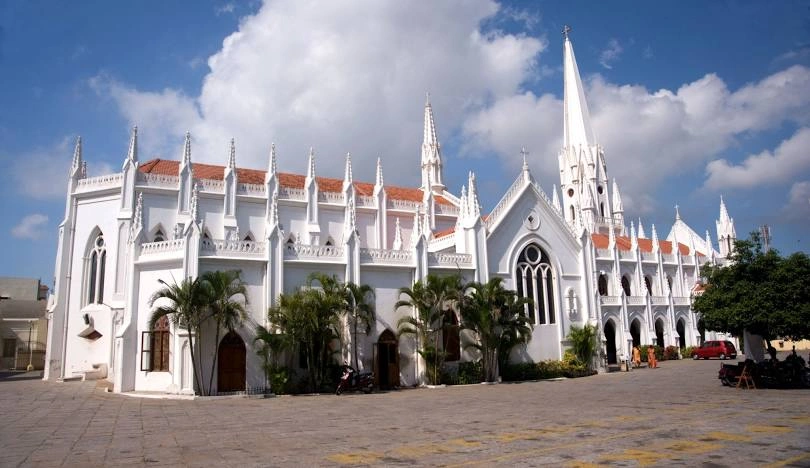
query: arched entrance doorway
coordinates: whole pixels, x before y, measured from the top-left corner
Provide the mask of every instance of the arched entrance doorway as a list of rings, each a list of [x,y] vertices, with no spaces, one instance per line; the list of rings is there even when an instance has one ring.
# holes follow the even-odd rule
[[[616,334],[615,326],[612,320],[607,320],[604,326],[604,334],[606,342],[607,352],[607,358],[608,364],[617,364]]]
[[[217,369],[217,392],[229,392],[244,391],[246,383],[246,350],[245,343],[236,332],[232,331],[224,336],[219,345]]]
[[[641,328],[640,323],[638,319],[634,319],[631,324],[630,329],[631,336],[633,341],[633,347],[641,346],[640,332]]]
[[[705,341],[705,325],[702,319],[700,319],[699,321],[698,319],[697,327],[699,335],[699,341],[698,346],[702,346]]]
[[[377,343],[374,346],[374,370],[377,386],[382,389],[398,388],[400,383],[399,376],[399,363],[398,342],[396,337],[390,330],[386,329],[380,336]]]
[[[679,336],[678,343],[681,350],[685,349],[686,345],[685,333],[685,322],[683,318],[678,320],[676,326],[676,330]]]
[[[664,336],[664,324],[663,320],[659,318],[655,323],[656,345],[661,347],[665,347]]]

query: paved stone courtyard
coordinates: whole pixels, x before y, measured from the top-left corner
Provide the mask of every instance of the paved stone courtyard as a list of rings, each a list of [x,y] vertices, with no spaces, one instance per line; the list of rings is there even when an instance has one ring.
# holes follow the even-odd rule
[[[740,390],[722,387],[716,377],[719,361],[662,362],[659,369],[643,369],[573,380],[406,390],[387,393],[282,397],[267,399],[221,399],[193,401],[139,398],[105,393],[92,382],[46,383],[27,373],[0,377],[0,406],[4,422],[0,427],[0,466],[294,466],[368,464],[378,465],[577,466],[606,465],[637,466],[810,466],[810,390]]]

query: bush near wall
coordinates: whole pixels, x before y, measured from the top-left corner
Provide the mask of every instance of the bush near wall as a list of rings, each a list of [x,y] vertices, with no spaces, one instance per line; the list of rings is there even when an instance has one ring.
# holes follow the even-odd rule
[[[509,364],[501,371],[502,381],[516,381],[537,380],[564,377],[573,378],[582,377],[596,374],[596,371],[589,370],[586,366],[581,363],[574,361],[567,361],[548,360],[536,363],[527,363]]]
[[[687,346],[682,352],[682,356],[684,359],[691,358],[693,353],[698,347],[696,346]]]

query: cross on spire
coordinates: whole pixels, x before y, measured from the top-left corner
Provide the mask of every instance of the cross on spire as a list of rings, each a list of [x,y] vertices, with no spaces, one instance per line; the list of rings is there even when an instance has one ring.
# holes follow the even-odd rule
[[[566,40],[569,38],[569,34],[572,30],[571,26],[565,25],[562,31],[562,33],[563,35]]]

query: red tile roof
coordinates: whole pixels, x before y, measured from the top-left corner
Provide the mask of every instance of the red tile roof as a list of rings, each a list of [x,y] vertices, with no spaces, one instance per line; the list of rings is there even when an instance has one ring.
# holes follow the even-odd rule
[[[175,176],[179,174],[179,161],[156,159],[152,159],[140,165],[139,170],[144,173],[148,173]],[[423,199],[423,190],[416,188],[412,188],[392,186],[385,186],[386,195],[393,199],[421,203]],[[214,180],[223,180],[225,167],[200,163],[192,163],[192,173],[194,178]],[[237,179],[240,183],[257,184],[263,184],[266,172],[262,170],[236,168]],[[305,185],[305,175],[279,172],[278,179],[281,187],[303,189]],[[342,192],[343,179],[316,177],[319,190],[326,192]],[[353,182],[357,193],[362,196],[369,196],[373,194],[374,184],[363,182]],[[450,201],[441,196],[435,196],[436,203],[446,205],[453,205]]]
[[[608,248],[609,243],[609,239],[608,235],[597,233],[593,233],[592,239],[596,248],[603,249]],[[631,250],[632,240],[626,236],[616,236],[616,243],[619,250],[626,251]],[[637,239],[639,250],[643,252],[652,252],[652,240],[644,238]],[[667,254],[672,254],[672,242],[668,241],[659,241],[659,247],[662,253]],[[689,247],[682,243],[678,243],[679,251],[681,255],[689,255],[690,251]],[[697,256],[706,256],[698,251]]]
[[[440,231],[438,231],[433,234],[434,238],[438,238],[450,235],[454,233],[455,231],[455,227],[451,227]]]

